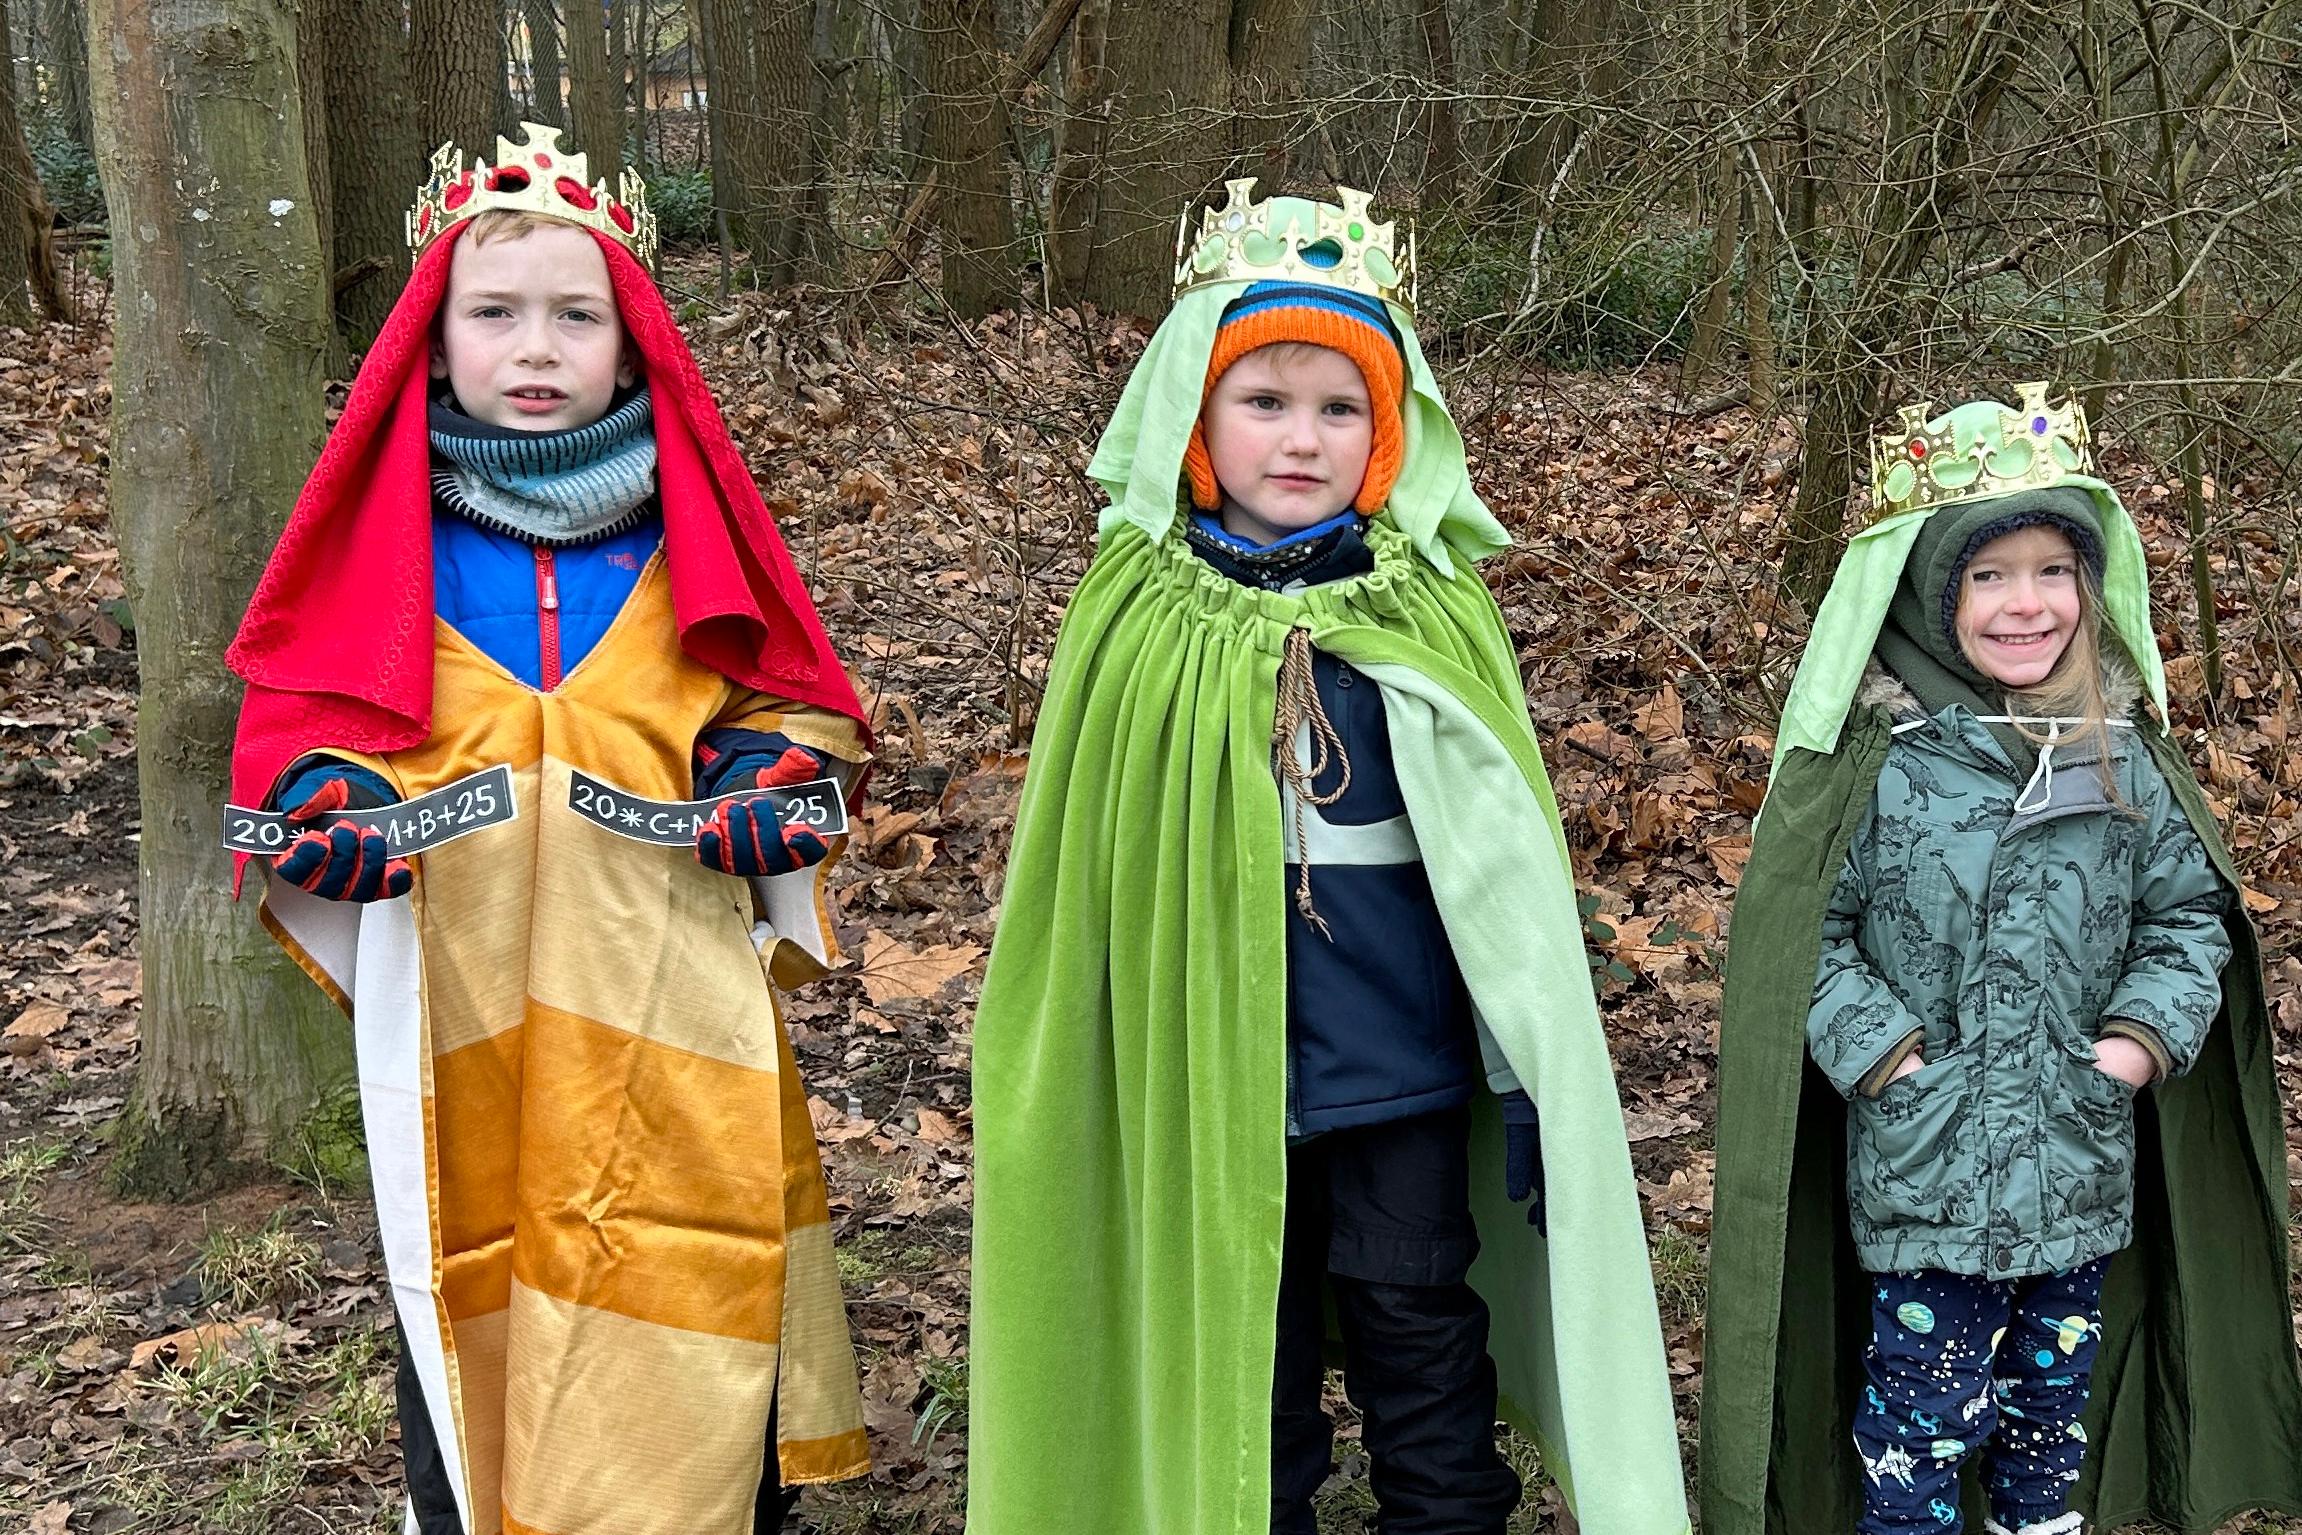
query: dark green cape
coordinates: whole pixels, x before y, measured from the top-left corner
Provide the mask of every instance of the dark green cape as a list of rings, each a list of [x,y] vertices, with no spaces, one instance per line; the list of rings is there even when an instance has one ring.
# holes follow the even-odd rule
[[[1825,906],[1889,747],[1889,721],[1870,707],[1850,717],[1833,753],[1788,749],[1777,767],[1735,903],[1720,1041],[1718,1146],[1703,1410],[1701,1500],[1704,1535],[1838,1535],[1859,1518],[1861,1473],[1849,1439],[1869,1330],[1868,1290],[1848,1236],[1844,1189],[1845,1103],[1807,1059],[1805,1037]],[[2149,1518],[2182,1532],[2208,1532],[2246,1509],[2302,1512],[2302,1393],[2289,1288],[2285,1140],[2256,938],[2237,896],[2238,878],[2189,766],[2162,730],[2145,721],[2141,734],[2232,893],[2222,1010],[2193,1072],[2141,1095],[2137,1109],[2136,1239],[2112,1264],[2104,1292],[2103,1336],[2086,1423],[2091,1447],[2073,1505],[2106,1531]],[[1969,1527],[1979,1528],[1981,1508],[1972,1477],[1969,1461]]]

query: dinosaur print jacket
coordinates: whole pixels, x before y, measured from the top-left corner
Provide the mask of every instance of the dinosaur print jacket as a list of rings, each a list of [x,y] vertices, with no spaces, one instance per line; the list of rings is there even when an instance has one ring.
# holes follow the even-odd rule
[[[1856,827],[1827,912],[1808,1037],[1811,1058],[1850,1101],[1847,1174],[1849,1219],[1860,1262],[1872,1273],[1933,1268],[2005,1279],[2066,1269],[2122,1248],[2131,1237],[2135,1090],[2095,1066],[2096,1039],[2118,1032],[2145,1044],[2167,1075],[2188,1070],[2216,1013],[2229,943],[2222,926],[2227,890],[2134,730],[2115,724],[2110,733],[2115,799],[2105,792],[2096,752],[2065,743],[2054,750],[2051,773],[2016,767],[1987,729],[1959,705],[1929,717],[1899,681],[1874,667],[1861,701],[1887,710],[1897,731],[1870,806]],[[2129,675],[2112,675],[2112,720],[2126,719],[2140,690]],[[1926,1063],[1914,1073],[1886,1080],[1914,1048]]]

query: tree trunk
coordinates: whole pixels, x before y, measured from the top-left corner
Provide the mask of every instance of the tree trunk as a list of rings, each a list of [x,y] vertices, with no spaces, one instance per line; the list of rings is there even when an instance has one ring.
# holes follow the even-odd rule
[[[1939,248],[1949,216],[1973,189],[1973,155],[2015,70],[2016,52],[2009,37],[1987,30],[1972,49],[1947,59],[1943,77],[1926,81],[1933,109],[1904,135],[1880,169],[1849,295],[1839,306],[1813,364],[1815,403],[1805,422],[1799,487],[1789,520],[1781,584],[1812,612],[1822,597],[1843,547],[1844,514],[1869,422],[1887,377],[1890,339],[1904,334],[1914,286],[1929,254]]]
[[[629,117],[630,137],[636,161],[645,166],[661,160],[660,148],[651,158],[648,145],[652,111],[652,85],[658,38],[653,29],[652,6],[638,9],[636,21],[628,4],[623,15],[626,52],[631,72]]]
[[[1777,354],[1772,315],[1780,239],[1775,202],[1782,197],[1783,179],[1775,170],[1779,158],[1769,150],[1760,150],[1761,175],[1755,179],[1751,200],[1751,232],[1746,261],[1744,309],[1751,409],[1770,424],[1780,405]]]
[[[0,66],[0,326],[30,327],[36,319],[32,297],[38,295],[40,309],[53,318],[66,318],[68,307],[54,269],[52,231],[54,216],[32,162],[18,111],[14,68]],[[9,36],[6,0],[0,0],[0,46]]]
[[[1239,154],[1240,173],[1258,177],[1260,195],[1269,196],[1287,191],[1294,142],[1300,129],[1303,88],[1310,60],[1312,8],[1305,0],[1234,0],[1230,24],[1234,145]]]
[[[398,296],[410,267],[403,217],[424,177],[430,145],[419,143],[405,88],[407,66],[401,0],[317,0],[316,9],[330,43],[321,62],[325,96],[306,95],[307,107],[320,107],[337,131],[328,146],[326,170],[334,236],[332,267],[336,321],[346,346],[358,352],[370,345]]]
[[[1112,0],[1084,0],[1075,19],[1065,75],[1063,111],[1057,126],[1050,203],[1048,250],[1053,290],[1059,302],[1074,303],[1081,301],[1093,243],[1093,231],[1112,106],[1109,76],[1104,64],[1106,31]]]
[[[1446,0],[1415,0],[1415,38],[1425,104],[1420,118],[1424,148],[1420,205],[1426,210],[1437,210],[1452,204],[1458,196],[1461,159],[1455,102],[1456,80],[1454,50]]]
[[[216,843],[240,687],[223,666],[223,651],[322,437],[323,365],[328,339],[328,290],[306,178],[293,11],[286,0],[91,0],[92,35],[111,40],[91,57],[98,150],[110,210],[116,290],[138,298],[115,309],[110,506],[138,636],[143,1057],[115,1168],[123,1188],[186,1199],[218,1186],[244,1152],[285,1132],[351,1066],[349,1029],[229,892],[230,861]]]
[[[1850,346],[1816,379],[1814,403],[1805,422],[1798,490],[1787,529],[1779,583],[1811,614],[1818,609],[1844,546],[1844,519],[1860,446],[1872,419],[1871,368],[1858,364]]]
[[[1682,369],[1682,392],[1690,393],[1717,369],[1725,349],[1727,327],[1733,308],[1733,264],[1739,247],[1743,199],[1739,146],[1730,140],[1720,146],[1716,184],[1717,205],[1706,266],[1706,284],[1694,316],[1690,339]]]
[[[748,251],[755,269],[769,284],[792,280],[805,245],[806,184],[813,166],[812,7],[808,0],[703,0],[715,77],[710,88],[709,121],[715,140],[724,140],[729,186],[714,193],[728,213],[734,242]]]
[[[302,110],[306,175],[318,245],[319,271],[327,283],[332,315],[333,275],[338,270],[330,148],[330,114],[325,110],[329,58],[341,51],[341,42],[328,32],[328,16],[320,5],[307,3],[295,10],[297,82]],[[350,376],[349,348],[332,325],[324,368],[330,379]]]
[[[82,148],[92,148],[93,132],[90,111],[85,0],[48,0],[44,41],[53,89],[51,107],[56,124]]]
[[[718,61],[716,37],[710,12],[711,0],[687,0],[692,35],[691,64],[701,62],[705,113],[699,148],[708,147],[713,201],[714,236],[719,253],[719,294],[723,300],[727,297],[732,259],[733,202],[735,183],[728,136],[723,124],[724,77]]]
[[[942,251],[942,289],[949,308],[973,319],[1014,302],[1015,286],[1008,254],[1012,225],[1002,151],[1007,117],[999,92],[996,12],[993,0],[921,0],[921,27],[925,34],[928,156],[940,181],[938,220]]]
[[[842,96],[832,88],[831,64],[844,57],[835,31],[842,14],[838,0],[813,0],[801,7],[809,22],[809,50],[796,83],[806,114],[807,130],[799,140],[800,155],[792,173],[798,189],[796,226],[790,233],[795,243],[780,261],[777,280],[787,282],[805,276],[835,278],[838,259],[836,244],[830,233],[831,150],[837,144],[861,144],[858,162],[868,157],[878,134],[860,140],[842,125],[854,121],[842,108]],[[848,92],[856,90],[860,71],[842,66]]]
[[[525,0],[525,16],[530,43],[532,120],[546,125],[565,128],[568,122],[562,99],[562,56],[558,18],[551,0]]]
[[[1112,87],[1108,145],[1079,295],[1108,311],[1151,315],[1163,309],[1170,297],[1177,223],[1187,204],[1206,195],[1221,179],[1230,154],[1230,0],[1111,0],[1101,73]]]
[[[1490,212],[1521,221],[1531,220],[1549,199],[1554,181],[1576,138],[1576,125],[1566,113],[1555,108],[1529,108],[1504,116],[1505,145],[1487,199]],[[1508,84],[1536,101],[1555,103],[1579,99],[1568,62],[1574,53],[1571,36],[1574,24],[1569,0],[1537,0],[1523,65],[1512,70],[1525,76]]]
[[[634,90],[632,35],[632,0],[610,0],[607,30],[609,70],[614,106],[619,169],[623,163],[623,146],[632,139],[631,127],[639,120],[636,104],[640,93]],[[644,159],[644,144],[640,155]]]
[[[417,139],[426,156],[437,146],[451,142],[470,155],[492,160],[502,103],[507,91],[502,32],[495,6],[470,0],[409,0],[408,82],[414,98]]]
[[[568,115],[573,130],[571,148],[587,155],[588,173],[593,182],[605,177],[613,190],[620,167],[621,136],[618,107],[619,93],[612,75],[606,22],[600,0],[567,0],[566,54],[569,77]]]

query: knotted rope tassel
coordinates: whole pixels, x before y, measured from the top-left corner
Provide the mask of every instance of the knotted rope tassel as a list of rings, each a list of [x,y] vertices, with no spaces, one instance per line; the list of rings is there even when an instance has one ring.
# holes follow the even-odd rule
[[[1292,796],[1294,838],[1299,861],[1299,876],[1294,900],[1298,911],[1315,931],[1332,942],[1331,929],[1314,909],[1311,892],[1311,864],[1304,835],[1306,806],[1321,807],[1337,803],[1350,786],[1351,770],[1341,737],[1325,713],[1315,683],[1309,632],[1295,627],[1288,632],[1278,679],[1272,744],[1275,770]],[[1340,768],[1336,788],[1322,796],[1313,785],[1332,762]],[[1308,735],[1309,762],[1299,760],[1296,744],[1298,734]]]

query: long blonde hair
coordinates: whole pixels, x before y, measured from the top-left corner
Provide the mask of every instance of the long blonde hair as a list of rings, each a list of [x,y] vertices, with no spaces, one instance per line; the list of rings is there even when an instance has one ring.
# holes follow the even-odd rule
[[[2046,677],[2030,687],[2005,690],[2008,712],[2022,738],[2044,748],[2050,741],[2049,729],[2035,722],[2041,720],[2075,719],[2081,722],[2075,729],[2063,728],[2056,744],[2087,744],[2095,748],[2097,773],[2111,804],[2123,807],[2113,768],[2110,714],[2103,655],[2102,585],[2093,563],[2084,557],[2073,539],[2073,555],[2078,571],[2079,617],[2063,653]],[[1963,575],[1953,623],[1961,652],[1969,654],[1968,603]]]

